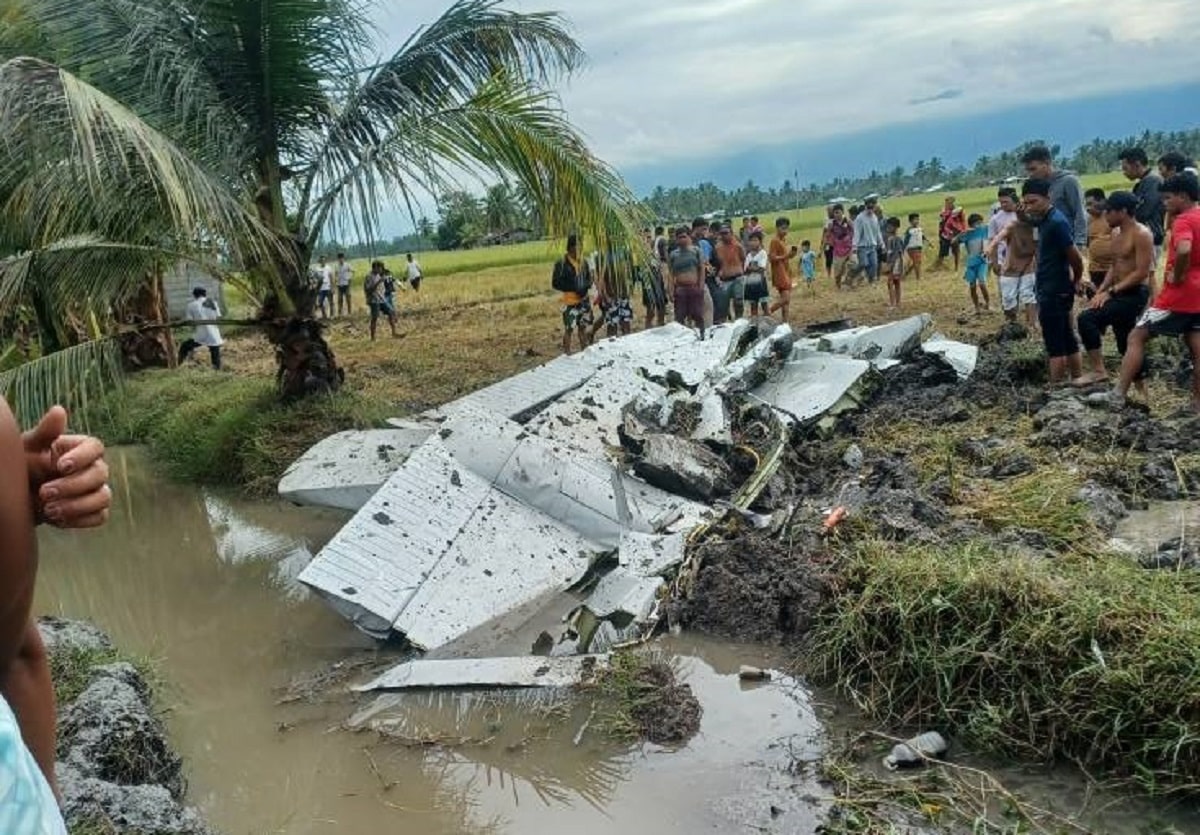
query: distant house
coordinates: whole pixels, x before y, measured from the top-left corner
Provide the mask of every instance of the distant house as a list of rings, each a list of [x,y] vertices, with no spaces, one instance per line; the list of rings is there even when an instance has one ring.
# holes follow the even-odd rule
[[[169,318],[173,320],[186,318],[186,306],[193,299],[192,292],[195,287],[204,287],[207,291],[209,298],[216,300],[223,313],[225,309],[221,283],[209,273],[198,269],[194,264],[180,261],[166,271],[163,279],[165,299]]]

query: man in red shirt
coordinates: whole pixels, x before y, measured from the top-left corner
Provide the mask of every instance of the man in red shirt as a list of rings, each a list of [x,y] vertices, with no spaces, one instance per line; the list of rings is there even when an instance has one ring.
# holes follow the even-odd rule
[[[1188,346],[1193,360],[1192,393],[1191,405],[1194,411],[1200,414],[1200,205],[1200,182],[1195,175],[1186,172],[1169,177],[1160,188],[1168,214],[1174,217],[1163,287],[1154,301],[1146,310],[1130,335],[1128,348],[1122,364],[1119,382],[1114,390],[1088,399],[1117,408],[1123,407],[1130,384],[1142,373],[1146,342],[1152,337],[1163,335],[1182,337]]]
[[[939,253],[935,269],[943,268],[946,257],[952,255],[954,262],[954,271],[958,273],[960,264],[960,245],[955,241],[967,228],[966,216],[962,208],[956,206],[956,197],[948,196],[945,200],[943,209],[939,216]]]

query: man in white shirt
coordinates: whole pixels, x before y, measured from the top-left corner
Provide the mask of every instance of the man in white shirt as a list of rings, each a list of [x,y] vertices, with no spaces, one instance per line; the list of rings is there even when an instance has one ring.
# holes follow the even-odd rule
[[[343,301],[346,315],[352,314],[351,293],[351,282],[353,274],[353,270],[347,262],[344,253],[339,252],[337,256],[336,274],[337,282],[337,315],[341,316],[343,309]]]
[[[1016,190],[1011,187],[1002,187],[998,193],[999,209],[994,212],[989,220],[987,241],[989,250],[992,254],[992,270],[996,275],[1000,275],[1000,268],[1006,261],[1008,244],[1001,236],[1008,227],[1018,219],[1017,210],[1019,203]]]
[[[323,319],[327,319],[333,308],[332,296],[333,270],[327,263],[327,258],[323,254],[319,260],[319,265],[317,271],[319,277],[318,304]]]
[[[413,290],[418,290],[423,276],[420,264],[416,261],[411,253],[407,253],[406,257],[407,263],[407,279],[409,284]]]
[[[223,341],[218,327],[214,325],[197,324],[193,336],[180,345],[178,360],[180,365],[189,359],[197,348],[203,346],[208,348],[212,367],[217,370],[221,369],[221,348]],[[219,319],[220,311],[215,302],[207,298],[207,291],[202,287],[196,287],[193,291],[193,300],[187,304],[186,313],[188,320],[198,323]]]

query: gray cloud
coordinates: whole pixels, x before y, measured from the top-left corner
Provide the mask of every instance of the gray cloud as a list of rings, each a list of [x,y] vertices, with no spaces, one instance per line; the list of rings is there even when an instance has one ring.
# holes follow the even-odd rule
[[[528,11],[556,7],[562,10],[591,57],[589,67],[559,90],[572,120],[603,157],[618,165],[643,165],[753,148],[789,140],[803,141],[923,119],[979,114],[1032,102],[1058,100],[1200,78],[1194,45],[1200,36],[1200,16],[1191,13],[1193,0],[1127,0],[1119,4],[1095,4],[1086,0],[922,0],[918,26],[913,25],[913,5],[871,4],[868,11],[851,11],[844,0],[699,0],[653,4],[636,0],[513,0],[512,7]],[[387,48],[395,48],[420,24],[436,18],[449,0],[411,0],[379,6],[378,23]]]
[[[945,89],[933,94],[922,97],[913,98],[908,101],[909,105],[918,105],[927,104],[940,101],[946,101],[962,97],[964,93],[963,89],[954,88],[950,89]]]

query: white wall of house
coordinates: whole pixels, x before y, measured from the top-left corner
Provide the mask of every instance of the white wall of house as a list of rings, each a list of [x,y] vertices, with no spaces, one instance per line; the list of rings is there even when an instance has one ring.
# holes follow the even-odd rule
[[[210,274],[199,269],[187,262],[179,262],[173,268],[169,268],[164,276],[164,288],[169,318],[174,319],[185,318],[187,305],[192,299],[192,292],[195,287],[203,287],[207,290],[209,298],[216,300],[223,314],[225,309],[221,283]]]

